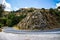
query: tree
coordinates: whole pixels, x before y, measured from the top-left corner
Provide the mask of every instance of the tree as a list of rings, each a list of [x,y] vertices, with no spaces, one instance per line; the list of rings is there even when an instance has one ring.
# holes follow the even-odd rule
[[[51,9],[50,7],[49,12],[51,15],[55,15],[55,11],[52,7]]]
[[[43,8],[41,9],[45,11],[45,8]]]
[[[6,25],[10,27],[12,27],[14,22],[13,23],[15,16],[15,15],[13,11],[11,11],[7,16],[7,18]]]
[[[13,13],[9,13],[8,15],[8,19],[13,19],[15,16],[15,14]]]
[[[58,6],[57,9],[60,9],[60,6]]]
[[[1,4],[0,5],[0,17],[2,17],[2,14],[4,11],[5,6]]]
[[[7,19],[6,24],[7,26],[11,27],[12,23],[12,20],[11,19]]]
[[[41,8],[42,11],[40,12],[44,14],[46,12],[45,9],[46,8]]]
[[[0,28],[5,25],[1,23],[0,24]]]
[[[0,21],[0,29],[3,25],[4,27],[4,22],[2,16],[2,15],[4,11],[5,6],[1,4],[0,5],[0,18],[1,16]]]

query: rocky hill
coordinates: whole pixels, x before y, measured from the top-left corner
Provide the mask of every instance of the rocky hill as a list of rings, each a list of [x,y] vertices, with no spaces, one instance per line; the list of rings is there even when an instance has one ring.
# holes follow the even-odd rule
[[[59,12],[60,14],[60,11],[56,10],[58,9],[51,9],[53,8],[49,9],[47,9],[41,8],[43,9],[30,8],[25,8],[27,9],[23,8],[17,11],[16,12],[16,16],[18,16],[22,14],[27,16],[19,22],[16,26],[21,29],[31,29],[29,30],[40,29],[38,30],[43,29],[44,30],[45,29],[49,29],[60,28],[60,16]]]

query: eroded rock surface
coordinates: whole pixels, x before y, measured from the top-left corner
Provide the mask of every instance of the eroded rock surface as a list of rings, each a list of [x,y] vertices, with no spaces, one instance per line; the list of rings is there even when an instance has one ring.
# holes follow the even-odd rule
[[[17,26],[18,26],[23,29],[30,29],[39,28],[43,27],[41,28],[46,27],[47,23],[46,24],[46,19],[45,19],[40,11],[38,13],[38,10],[31,13],[28,13],[26,17],[26,18],[23,19]]]

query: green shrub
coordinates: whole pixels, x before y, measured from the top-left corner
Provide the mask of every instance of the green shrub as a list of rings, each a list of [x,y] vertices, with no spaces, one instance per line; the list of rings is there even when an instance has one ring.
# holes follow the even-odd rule
[[[0,28],[4,26],[1,22],[0,24]]]

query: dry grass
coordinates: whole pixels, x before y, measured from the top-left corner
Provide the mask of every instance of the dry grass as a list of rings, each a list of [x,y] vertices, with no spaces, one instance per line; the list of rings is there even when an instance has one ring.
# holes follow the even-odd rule
[[[0,32],[2,32],[2,29],[0,27]]]

